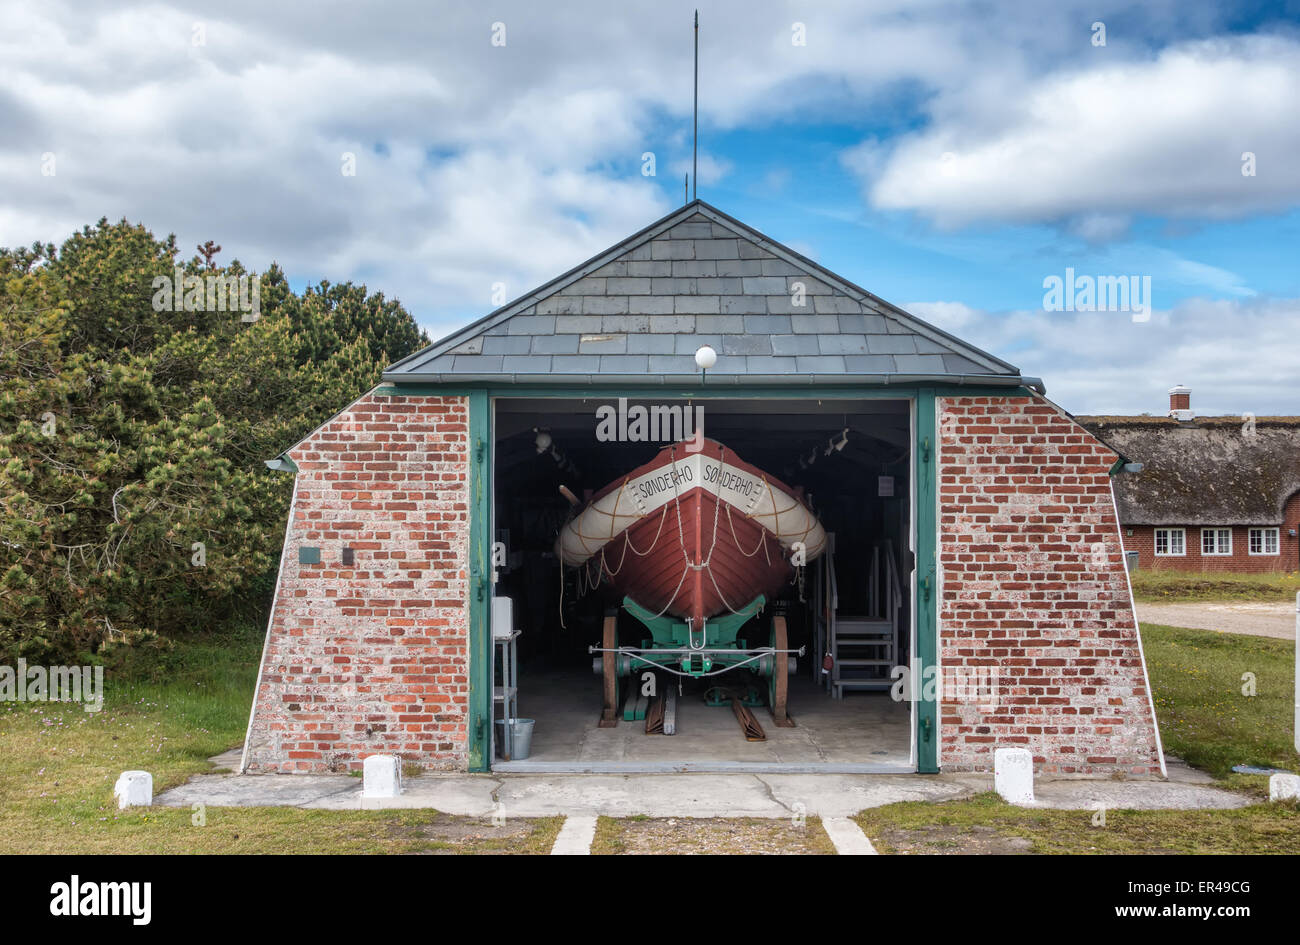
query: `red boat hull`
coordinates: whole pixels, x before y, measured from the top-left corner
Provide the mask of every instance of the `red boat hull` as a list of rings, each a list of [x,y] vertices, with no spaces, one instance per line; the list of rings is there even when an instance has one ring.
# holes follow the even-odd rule
[[[602,583],[650,611],[690,620],[697,629],[705,618],[741,610],[761,594],[770,599],[791,579],[793,571],[779,537],[758,521],[718,495],[717,476],[704,488],[703,466],[693,477],[687,469],[672,485],[657,492],[666,503],[629,523],[622,531],[605,539],[600,534],[609,518],[598,518],[589,539],[603,544],[583,565],[592,584]],[[781,490],[782,502],[799,503],[789,488],[725,450],[719,443],[704,440],[701,460],[717,461],[708,469],[717,474],[719,461],[732,481],[752,484],[748,493],[754,501],[774,495],[769,485]],[[626,504],[628,491],[645,476],[667,482],[665,463],[685,459],[681,445],[663,450],[660,456],[593,495],[586,508],[606,497]]]
[[[646,609],[690,620],[697,629],[706,617],[738,611],[761,593],[770,599],[790,578],[793,572],[775,538],[755,522],[721,507],[715,495],[698,488],[668,503],[663,510],[635,524],[608,545],[592,566],[604,566],[606,581],[622,596],[627,596]]]

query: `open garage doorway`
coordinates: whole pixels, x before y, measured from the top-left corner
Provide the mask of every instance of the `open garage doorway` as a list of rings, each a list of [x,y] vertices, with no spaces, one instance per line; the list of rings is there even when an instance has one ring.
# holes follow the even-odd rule
[[[910,399],[592,398],[496,398],[493,403],[493,597],[510,599],[511,645],[494,644],[494,715],[531,719],[527,758],[516,757],[517,725],[506,746],[504,725],[494,724],[493,769],[505,771],[916,771],[912,704],[891,697],[893,667],[910,665],[915,644],[912,575],[915,532],[913,465],[914,409]],[[753,601],[728,594],[746,575],[730,575],[738,583],[719,588],[707,621],[674,623],[686,633],[671,643],[670,613],[628,599],[623,568],[653,568],[651,548],[666,548],[667,588],[676,599],[695,574],[688,565],[676,578],[693,527],[709,552],[728,528],[741,555],[714,566],[718,574],[764,568],[777,575]],[[762,503],[755,499],[683,519],[679,513],[688,442],[673,447],[666,474],[654,467],[674,436],[691,437],[701,419],[708,447],[695,475],[721,464],[727,484],[757,479],[772,508],[807,508],[826,538],[804,526],[816,548],[779,545],[759,532]],[[636,491],[647,532],[584,566],[563,565],[556,537],[585,511]],[[711,658],[689,652],[703,643],[704,624],[736,652],[705,648]],[[610,694],[608,653],[617,650],[616,691]],[[670,487],[676,499],[655,494]]]

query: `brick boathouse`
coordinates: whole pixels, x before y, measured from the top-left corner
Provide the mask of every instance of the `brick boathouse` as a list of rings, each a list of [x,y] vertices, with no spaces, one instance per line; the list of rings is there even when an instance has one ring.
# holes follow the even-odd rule
[[[1111,486],[1124,461],[1045,397],[1042,382],[877,298],[707,204],[696,200],[540,288],[389,368],[380,384],[269,464],[296,477],[289,523],[242,764],[247,772],[357,770],[367,754],[394,753],[428,769],[482,771],[500,767],[492,747],[502,660],[489,628],[493,596],[511,596],[526,651],[518,686],[525,713],[538,713],[535,754],[570,770],[653,770],[668,757],[677,770],[785,769],[743,742],[689,740],[724,709],[703,709],[675,740],[595,730],[590,704],[601,684],[589,674],[595,622],[547,549],[568,508],[555,486],[587,494],[652,456],[655,445],[596,443],[591,417],[598,405],[626,401],[703,407],[709,435],[808,494],[835,540],[837,559],[800,578],[777,608],[802,632],[793,728],[771,738],[815,740],[816,759],[834,758],[836,771],[987,771],[996,747],[1028,747],[1041,773],[1160,775],[1163,765]],[[834,612],[878,613],[881,598],[890,601],[893,637],[877,644],[889,659],[859,660],[824,627]],[[892,669],[875,662],[946,681],[940,694],[899,703],[888,696]],[[994,680],[994,693],[966,699],[946,688],[950,679]],[[705,344],[718,351],[717,363],[702,376],[693,356]],[[605,760],[591,762],[597,738],[624,738]]]

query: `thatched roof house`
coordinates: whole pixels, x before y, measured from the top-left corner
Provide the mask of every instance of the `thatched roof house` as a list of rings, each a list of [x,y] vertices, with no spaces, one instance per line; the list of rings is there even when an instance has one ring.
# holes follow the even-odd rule
[[[1191,559],[1177,564],[1193,568],[1201,557],[1218,559],[1219,570],[1294,570],[1297,566],[1294,531],[1300,518],[1300,417],[1193,417],[1187,404],[1187,389],[1175,388],[1182,403],[1171,402],[1170,416],[1088,416],[1075,419],[1140,469],[1115,476],[1114,487],[1119,519],[1133,539],[1159,528],[1184,530],[1184,554],[1168,551],[1155,557]],[[1186,531],[1224,529],[1240,531],[1221,542],[1218,535],[1200,540]],[[1277,555],[1269,554],[1275,542],[1271,535],[1259,535],[1260,529],[1277,529]]]

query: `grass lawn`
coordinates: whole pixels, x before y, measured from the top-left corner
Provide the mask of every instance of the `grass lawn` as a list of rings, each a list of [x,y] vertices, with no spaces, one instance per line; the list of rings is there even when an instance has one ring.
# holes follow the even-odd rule
[[[1230,811],[1106,811],[1104,824],[1094,823],[1094,811],[1027,810],[1007,804],[990,792],[968,800],[941,803],[905,802],[862,812],[855,819],[880,853],[991,854],[1022,853],[1069,854],[1255,853],[1300,854],[1300,813],[1294,804],[1266,804]]]
[[[122,770],[143,769],[153,774],[155,794],[185,781],[191,775],[213,771],[207,759],[242,742],[256,678],[260,635],[250,633],[244,638],[217,643],[190,641],[179,644],[160,681],[117,679],[111,670],[105,673],[105,706],[98,714],[64,703],[0,703],[0,844],[7,853],[333,853],[549,852],[562,819],[508,820],[501,828],[476,819],[452,817],[431,810],[330,812],[283,808],[208,808],[204,827],[195,825],[190,809],[160,808],[117,810],[111,787]]]
[[[1233,774],[1232,765],[1243,764],[1300,772],[1300,758],[1294,750],[1295,643],[1287,640],[1145,624],[1142,628],[1144,649],[1165,751],[1226,781],[1225,786],[1267,795],[1267,777]],[[1246,674],[1253,674],[1254,695],[1243,694]]]
[[[311,811],[292,808],[209,808],[204,826],[194,825],[190,809],[117,809],[110,792],[119,772],[139,767],[154,774],[156,794],[212,767],[206,759],[242,742],[255,679],[261,634],[216,643],[199,640],[180,643],[166,664],[128,679],[108,671],[103,711],[87,714],[80,706],[54,703],[0,704],[0,842],[8,853],[272,853],[276,852],[547,853],[555,840],[562,818],[517,819],[495,828],[487,821],[426,811]],[[882,852],[1300,852],[1300,815],[1294,805],[1261,804],[1237,811],[1108,812],[1106,826],[1093,825],[1093,812],[1021,810],[990,795],[949,803],[903,803],[864,812],[856,819]],[[1291,642],[1144,624],[1143,637],[1165,749],[1243,791],[1266,794],[1267,778],[1234,774],[1229,769],[1239,763],[1300,770],[1291,735],[1294,648]],[[592,852],[830,852],[831,845],[816,817],[799,828],[784,820],[601,818]],[[1256,696],[1243,696],[1241,676],[1255,674]]]
[[[1278,602],[1293,601],[1300,590],[1300,572],[1285,574],[1209,574],[1181,572],[1172,570],[1139,570],[1130,573],[1134,596],[1137,601],[1159,603],[1174,603],[1204,601],[1239,601]]]
[[[866,811],[855,819],[881,853],[1279,853],[1300,854],[1300,812],[1294,804],[1260,804],[1233,811],[1107,811],[1104,825],[1094,823],[1093,811],[1028,810],[1008,805],[992,792],[969,800],[940,803],[908,802]],[[1300,772],[1300,758],[1293,748],[1294,644],[1285,640],[1143,624],[1143,642],[1164,749],[1222,780],[1222,786],[1267,798],[1267,777],[1233,774],[1232,765],[1248,764]],[[1255,674],[1255,696],[1244,696],[1242,675]]]

